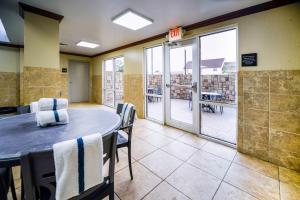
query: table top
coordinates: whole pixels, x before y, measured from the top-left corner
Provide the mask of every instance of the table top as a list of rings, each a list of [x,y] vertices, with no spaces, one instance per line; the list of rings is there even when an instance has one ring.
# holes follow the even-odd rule
[[[208,95],[217,96],[221,96],[221,94],[220,93],[210,92],[201,92],[202,95]]]
[[[30,113],[26,114],[18,115],[6,118],[0,119],[0,161],[13,160],[18,160],[21,154],[27,152],[37,152],[52,149],[53,144],[64,141],[96,133],[104,134],[108,134],[119,128],[121,121],[120,117],[115,113],[98,109],[68,109],[69,117],[69,124],[52,126],[43,128],[37,126],[35,119],[35,114]]]

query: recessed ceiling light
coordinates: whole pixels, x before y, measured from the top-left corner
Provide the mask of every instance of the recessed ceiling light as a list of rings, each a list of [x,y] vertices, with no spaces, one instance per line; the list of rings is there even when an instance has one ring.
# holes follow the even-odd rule
[[[2,22],[0,18],[0,41],[5,42],[10,42],[10,41],[7,36],[7,34],[4,27]]]
[[[150,19],[129,9],[125,11],[112,19],[113,23],[117,24],[122,26],[133,30],[137,30],[149,25],[153,23],[153,20]]]
[[[88,42],[82,41],[79,42],[75,45],[88,48],[95,48],[99,46],[98,44]]]

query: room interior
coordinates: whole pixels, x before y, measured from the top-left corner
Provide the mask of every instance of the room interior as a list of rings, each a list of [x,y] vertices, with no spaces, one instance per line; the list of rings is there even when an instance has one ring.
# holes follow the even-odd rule
[[[292,200],[300,198],[300,2],[294,0],[214,1],[201,0],[189,1],[137,1],[124,0],[110,1],[98,0],[78,1],[56,0],[52,1],[12,0],[1,0],[0,6],[0,168],[11,169],[17,199],[30,199],[26,181],[26,176],[22,177],[22,156],[30,149],[41,148],[40,137],[48,131],[49,127],[37,129],[35,122],[29,124],[29,120],[34,120],[31,104],[45,98],[68,100],[69,124],[52,126],[57,133],[74,130],[75,137],[53,136],[53,141],[62,142],[63,138],[74,139],[81,137],[79,131],[94,132],[116,133],[117,158],[113,172],[112,196],[100,198],[125,200],[156,199],[270,199]],[[27,132],[30,136],[21,143],[22,131],[34,124],[36,134]],[[124,116],[129,117],[128,132],[120,132],[124,123]],[[52,149],[52,138],[43,136],[43,140],[50,139],[43,149]],[[119,105],[133,105],[128,114]],[[24,150],[10,150],[16,144],[24,145]],[[16,199],[9,188],[7,199]],[[16,120],[23,116],[25,121],[19,125]],[[96,119],[97,112],[102,112],[102,118]],[[119,120],[118,125],[110,125],[115,120]],[[117,144],[123,139],[130,143]],[[14,131],[19,131],[14,141]],[[14,156],[6,152],[15,152]],[[96,129],[104,123],[103,128]],[[84,122],[87,128],[82,128]]]

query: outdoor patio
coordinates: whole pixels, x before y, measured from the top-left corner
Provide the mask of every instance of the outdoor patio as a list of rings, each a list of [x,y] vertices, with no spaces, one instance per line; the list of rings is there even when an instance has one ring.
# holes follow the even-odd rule
[[[223,107],[223,113],[221,114],[219,105],[215,113],[202,111],[202,120],[201,118],[202,124],[201,133],[210,136],[221,139],[227,141],[231,143],[236,143],[236,108],[232,107]],[[189,101],[180,99],[171,99],[171,118],[180,121],[187,123],[192,123],[192,112],[189,107]],[[148,117],[160,120],[163,120],[162,108],[163,104],[162,100],[157,102],[148,102]]]

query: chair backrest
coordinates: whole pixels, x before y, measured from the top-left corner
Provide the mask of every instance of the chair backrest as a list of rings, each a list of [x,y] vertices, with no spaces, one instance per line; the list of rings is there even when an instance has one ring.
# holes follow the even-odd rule
[[[130,115],[129,124],[130,125],[131,125],[135,122],[134,121],[136,110],[133,108],[131,111]],[[122,111],[124,104],[119,103],[117,106],[117,114],[119,114],[119,116],[122,112]]]
[[[128,140],[129,144],[131,142],[132,134],[133,122],[134,124],[136,110],[133,108],[131,111],[130,115],[129,124],[127,129],[122,129],[123,128],[125,127],[121,127],[121,129],[127,133],[128,135]],[[124,104],[118,104],[117,107],[117,114],[119,114],[119,116],[122,112],[122,111]]]
[[[55,166],[54,162],[53,151],[49,151],[40,152],[32,153],[28,153],[21,156],[21,166],[24,185],[25,199],[33,200],[40,199],[55,200],[56,181],[55,174]],[[104,177],[104,182],[92,188],[80,195],[73,199],[91,199],[90,197],[96,192],[99,196],[99,191],[108,185],[113,185],[114,183],[115,156],[116,152],[116,148],[117,132],[103,136],[103,154],[106,156],[103,158],[104,164],[109,161],[109,171],[108,176]]]

